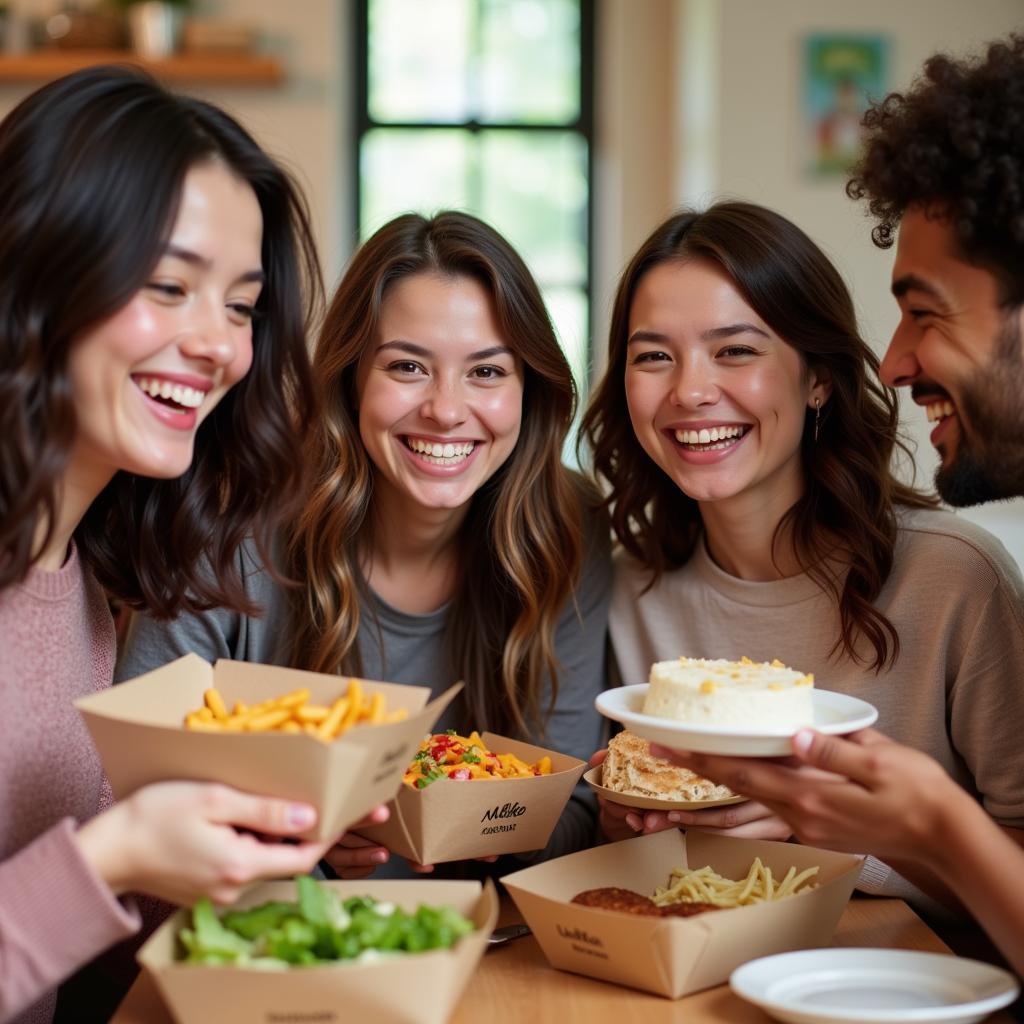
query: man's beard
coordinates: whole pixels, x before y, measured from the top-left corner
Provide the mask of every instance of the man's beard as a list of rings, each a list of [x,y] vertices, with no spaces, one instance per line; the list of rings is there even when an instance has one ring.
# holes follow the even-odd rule
[[[961,391],[958,402],[960,416],[959,435],[956,452],[951,463],[940,467],[935,480],[939,495],[950,505],[964,507],[1024,495],[1024,353],[1022,349],[1021,317],[1019,308],[1007,314],[990,364],[978,372]],[[965,428],[965,423],[971,424],[970,437]]]

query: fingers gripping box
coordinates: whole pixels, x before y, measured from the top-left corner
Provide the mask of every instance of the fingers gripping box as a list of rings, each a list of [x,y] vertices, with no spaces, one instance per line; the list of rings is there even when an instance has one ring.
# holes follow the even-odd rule
[[[305,734],[190,731],[183,726],[184,714],[203,705],[204,691],[214,686],[229,704],[237,700],[251,704],[306,687],[315,703],[330,704],[348,684],[342,677],[222,659],[212,665],[192,653],[137,678],[77,701],[116,797],[120,800],[142,786],[159,781],[186,780],[218,782],[255,794],[308,802],[318,809],[318,824],[304,837],[326,841],[396,795],[404,771],[421,740],[460,689],[459,683],[428,704],[429,688],[360,680],[364,693],[384,695],[388,711],[406,710],[405,721],[354,727],[329,743]]]
[[[502,880],[553,967],[674,998],[725,982],[734,968],[752,959],[791,950],[828,945],[860,872],[862,858],[788,843],[734,839],[691,829],[688,833],[672,830],[598,847],[506,875]],[[709,866],[726,878],[743,879],[757,856],[781,879],[792,865],[798,872],[815,865],[819,868],[814,889],[778,901],[720,910],[687,918],[665,918],[641,916],[570,903],[573,896],[587,889],[617,886],[648,896],[666,885],[672,868]]]

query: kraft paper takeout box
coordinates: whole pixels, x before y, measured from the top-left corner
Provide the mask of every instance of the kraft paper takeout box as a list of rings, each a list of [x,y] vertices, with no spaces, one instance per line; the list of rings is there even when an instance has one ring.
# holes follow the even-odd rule
[[[221,659],[213,665],[191,653],[156,670],[75,702],[86,722],[116,798],[121,799],[148,783],[178,779],[220,782],[251,793],[308,802],[318,809],[318,823],[304,837],[329,840],[395,795],[407,765],[423,738],[462,685],[458,684],[428,704],[429,688],[361,680],[366,693],[383,692],[389,712],[405,707],[409,717],[403,722],[353,727],[333,742],[325,743],[309,735],[277,733],[220,733],[186,730],[182,724],[186,712],[202,707],[204,690],[215,685],[229,706],[238,698],[250,705],[306,686],[314,703],[329,703],[348,688],[344,677]]]
[[[862,858],[788,843],[734,839],[691,829],[687,834],[672,830],[598,847],[509,874],[502,879],[553,967],[674,998],[725,982],[734,968],[752,959],[786,951],[828,945],[860,873]],[[681,866],[695,868],[708,864],[724,877],[743,879],[757,856],[780,878],[793,866],[799,871],[818,865],[817,889],[778,901],[704,913],[691,918],[657,918],[580,906],[569,901],[581,890],[613,886],[648,895],[667,884],[671,869]]]
[[[430,864],[543,849],[587,764],[577,758],[484,731],[480,736],[489,751],[499,754],[510,752],[531,765],[547,755],[552,759],[551,775],[497,781],[440,779],[420,790],[403,784],[390,806],[391,815],[387,823],[360,830],[360,834],[417,863]]]
[[[178,960],[183,953],[176,934],[191,921],[188,910],[181,910],[164,923],[139,950],[138,960],[152,975],[163,997],[179,1024],[252,1024],[256,1022],[314,1021],[318,1022],[375,1021],[399,1024],[439,1024],[449,1018],[486,947],[498,915],[498,898],[491,882],[415,880],[411,881],[322,881],[345,897],[363,895],[394,902],[410,913],[420,905],[450,905],[474,922],[477,929],[450,949],[397,955],[366,963],[343,963],[273,970],[226,966],[191,965]],[[294,882],[270,882],[250,890],[236,905],[242,909],[270,900],[295,900]]]

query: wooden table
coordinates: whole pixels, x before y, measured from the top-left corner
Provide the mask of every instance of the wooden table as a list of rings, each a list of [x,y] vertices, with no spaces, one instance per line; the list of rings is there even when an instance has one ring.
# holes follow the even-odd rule
[[[450,1024],[523,1024],[599,1024],[604,1021],[622,1024],[769,1024],[772,1018],[734,995],[726,984],[675,1001],[551,969],[532,935],[486,952]],[[840,921],[835,937],[835,946],[866,946],[948,953],[948,948],[901,900],[853,898]],[[110,1024],[174,1024],[149,977],[143,974],[126,996]],[[521,920],[507,896],[503,901],[500,924]],[[1010,1024],[1012,1017],[1004,1012],[988,1017],[988,1024]]]

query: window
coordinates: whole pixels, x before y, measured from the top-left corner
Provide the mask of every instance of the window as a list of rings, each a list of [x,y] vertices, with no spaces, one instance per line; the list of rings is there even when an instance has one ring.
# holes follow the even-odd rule
[[[461,208],[486,220],[511,241],[535,275],[581,390],[585,392],[589,367],[589,332],[592,104],[590,83],[593,43],[593,0],[358,0],[356,210],[361,240],[393,217],[409,210],[430,214],[441,208]]]

